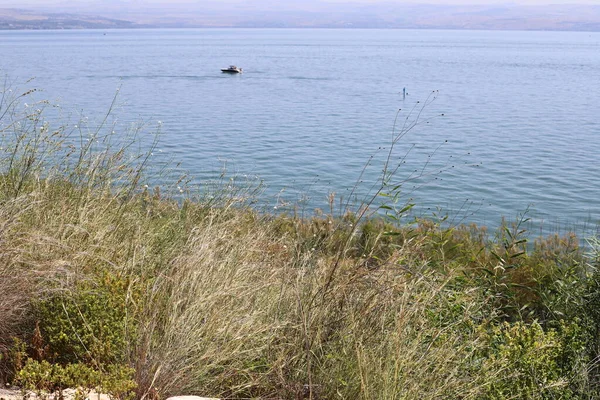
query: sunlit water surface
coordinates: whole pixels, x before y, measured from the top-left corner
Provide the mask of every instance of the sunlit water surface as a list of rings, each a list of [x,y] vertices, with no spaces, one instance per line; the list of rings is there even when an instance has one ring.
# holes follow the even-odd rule
[[[114,31],[0,31],[0,71],[15,85],[35,76],[34,82],[20,86],[44,89],[36,95],[59,103],[74,125],[82,113],[92,120],[100,120],[120,87],[115,113],[117,131],[140,119],[148,124],[147,132],[153,132],[161,120],[161,139],[152,161],[158,166],[171,159],[200,183],[215,179],[223,172],[265,182],[260,202],[265,207],[291,208],[311,214],[315,208],[329,209],[327,197],[335,191],[335,209],[353,193],[360,200],[378,182],[390,143],[396,114],[400,108],[396,132],[401,132],[407,117],[409,126],[421,111],[420,123],[397,143],[389,168],[404,160],[393,181],[402,184],[400,202],[413,201],[418,214],[450,215],[450,221],[497,226],[502,216],[512,219],[527,209],[535,230],[595,229],[600,219],[600,33],[391,30],[122,30]],[[220,69],[234,63],[245,69],[242,75],[221,74]],[[434,102],[425,106],[433,91],[439,91]]]

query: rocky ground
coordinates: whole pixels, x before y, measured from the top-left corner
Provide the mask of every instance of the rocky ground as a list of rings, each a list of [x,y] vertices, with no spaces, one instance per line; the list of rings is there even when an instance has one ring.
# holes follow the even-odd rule
[[[24,394],[19,388],[10,387],[12,388],[0,388],[0,400],[21,400],[25,398],[29,400],[55,400],[55,394],[50,394],[39,396],[33,392],[28,392]],[[90,392],[87,397],[87,399],[92,400],[110,400],[109,396],[105,394],[101,394],[94,392]],[[73,400],[75,396],[75,389],[67,389],[63,392],[64,400]]]

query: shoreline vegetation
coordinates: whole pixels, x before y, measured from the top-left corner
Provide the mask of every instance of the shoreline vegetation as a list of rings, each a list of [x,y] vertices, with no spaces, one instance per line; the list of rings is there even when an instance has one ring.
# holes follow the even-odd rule
[[[75,129],[53,125],[45,119],[52,106],[44,101],[34,101],[35,90],[3,89],[0,99],[0,383],[45,395],[78,387],[75,397],[82,399],[92,391],[106,393],[116,399],[159,399],[185,394],[234,399],[258,398],[273,399],[593,399],[599,396],[600,312],[600,240],[589,237],[587,249],[574,234],[530,238],[523,228],[524,216],[504,225],[494,234],[474,225],[449,227],[432,220],[403,221],[411,206],[400,202],[402,181],[389,156],[379,186],[370,202],[340,215],[322,212],[310,218],[259,213],[250,206],[246,188],[223,188],[205,195],[179,197],[182,188],[148,188],[146,172],[152,148],[140,152],[135,127],[131,136],[115,138],[109,112],[93,130],[80,123]],[[396,133],[389,152],[418,121],[418,109]],[[374,208],[385,211],[384,215],[370,213]]]

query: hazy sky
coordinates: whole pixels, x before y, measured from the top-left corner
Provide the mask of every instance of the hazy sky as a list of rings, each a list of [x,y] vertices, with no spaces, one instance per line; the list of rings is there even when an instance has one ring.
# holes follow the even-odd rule
[[[323,3],[360,3],[364,4],[385,3],[408,4],[472,4],[476,5],[497,4],[530,5],[559,4],[575,4],[600,5],[600,0],[419,0],[330,0],[319,0]],[[49,6],[56,5],[69,6],[78,6],[90,4],[99,4],[106,3],[110,4],[137,5],[143,7],[144,4],[163,4],[167,5],[178,4],[190,4],[201,5],[207,2],[202,0],[108,0],[101,1],[94,0],[0,0],[0,7],[5,6],[26,6],[30,5]],[[218,3],[243,3],[250,6],[252,3],[263,4],[267,3],[263,0],[219,0]],[[304,0],[286,0],[286,4],[301,4],[305,2]],[[216,2],[213,0],[208,0],[212,3]]]
[[[365,4],[374,3],[394,3],[405,4],[409,3],[418,4],[475,4],[479,5],[494,4],[534,5],[561,4],[577,4],[600,5],[600,0],[511,0],[432,0],[413,1],[407,0],[322,0],[323,2],[336,3],[361,3]],[[236,1],[234,0],[221,0],[227,2]]]

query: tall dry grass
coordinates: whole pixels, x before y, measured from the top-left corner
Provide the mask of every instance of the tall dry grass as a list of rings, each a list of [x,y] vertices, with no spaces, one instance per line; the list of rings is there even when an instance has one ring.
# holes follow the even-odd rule
[[[478,333],[471,327],[485,318],[476,292],[470,295],[448,288],[451,278],[428,270],[425,260],[414,260],[420,244],[411,242],[399,250],[375,270],[365,268],[361,259],[345,260],[330,291],[323,295],[332,259],[332,254],[320,254],[319,249],[297,250],[292,238],[273,236],[265,222],[255,221],[250,229],[240,230],[242,215],[222,222],[214,215],[207,215],[205,220],[193,230],[184,250],[148,288],[142,340],[144,355],[136,369],[147,373],[140,380],[170,393],[201,393],[236,398],[258,397],[265,398],[353,398],[410,398],[417,395],[427,398],[451,397],[460,394],[476,397],[481,383],[471,377]],[[465,309],[446,321],[435,312],[447,309],[449,300]]]
[[[329,215],[307,220],[284,216],[261,215],[249,207],[243,191],[227,191],[192,201],[170,196],[168,191],[144,188],[144,171],[151,159],[152,143],[141,154],[134,135],[125,139],[113,136],[109,113],[92,129],[51,128],[42,108],[21,107],[30,92],[25,90],[9,96],[0,101],[2,148],[0,188],[0,346],[1,379],[15,378],[11,347],[15,337],[27,342],[32,353],[32,335],[38,322],[51,355],[53,329],[62,326],[71,350],[84,346],[85,352],[63,355],[101,368],[106,360],[121,362],[135,368],[136,397],[154,399],[176,394],[200,394],[226,398],[319,399],[453,399],[506,398],[512,390],[535,399],[575,388],[577,374],[588,377],[587,352],[578,347],[567,354],[549,318],[546,335],[535,319],[545,315],[570,317],[582,311],[567,296],[587,290],[583,285],[569,292],[542,292],[542,283],[555,285],[564,265],[583,265],[577,248],[564,252],[560,241],[542,242],[540,251],[530,257],[521,251],[519,235],[498,244],[488,243],[487,236],[475,228],[442,229],[429,221],[404,227],[399,220],[407,209],[397,198],[402,184],[389,160],[373,197],[354,214],[341,217]],[[521,365],[514,339],[527,342],[533,336],[541,345],[540,354],[558,366],[548,372],[536,358]],[[380,198],[393,200],[380,210],[389,211],[387,223],[368,219]],[[44,314],[39,304],[58,299],[57,314]],[[109,308],[89,309],[97,298],[113,299]],[[394,136],[392,149],[414,123],[409,122]],[[519,321],[516,330],[504,329],[502,323]],[[569,278],[590,270],[575,268]],[[553,313],[536,311],[551,304]],[[543,294],[552,293],[552,303],[544,301]],[[527,272],[534,265],[539,267],[534,274]]]

